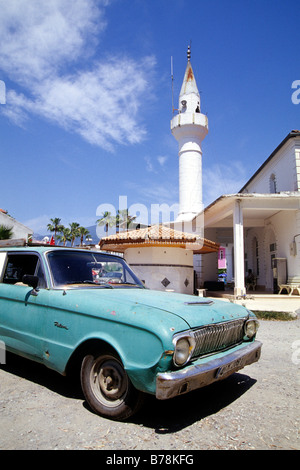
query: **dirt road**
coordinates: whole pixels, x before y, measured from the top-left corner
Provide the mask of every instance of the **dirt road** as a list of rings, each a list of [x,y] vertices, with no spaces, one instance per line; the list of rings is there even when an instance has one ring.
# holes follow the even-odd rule
[[[261,360],[219,383],[166,402],[159,402],[150,396],[141,412],[128,422],[120,423],[104,419],[92,413],[87,407],[79,387],[69,380],[42,366],[7,354],[7,364],[0,367],[0,449],[75,449],[124,450],[168,450],[241,449],[300,449],[300,319],[289,322],[262,321],[257,338],[264,343]]]

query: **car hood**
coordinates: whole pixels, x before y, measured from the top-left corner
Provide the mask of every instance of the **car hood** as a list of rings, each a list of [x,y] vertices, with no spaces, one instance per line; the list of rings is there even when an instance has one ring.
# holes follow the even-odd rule
[[[172,293],[143,289],[128,288],[124,289],[120,288],[116,289],[96,289],[89,289],[88,297],[96,299],[100,295],[105,304],[115,305],[116,310],[120,309],[124,306],[142,309],[143,307],[147,308],[153,308],[157,310],[164,311],[179,317],[191,328],[198,327],[210,323],[215,323],[222,322],[244,317],[248,316],[248,311],[242,306],[226,301],[183,294]]]

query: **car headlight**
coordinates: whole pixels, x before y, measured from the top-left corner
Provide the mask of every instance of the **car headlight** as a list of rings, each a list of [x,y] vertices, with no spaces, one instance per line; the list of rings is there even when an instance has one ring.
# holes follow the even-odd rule
[[[244,326],[244,330],[245,336],[250,339],[254,337],[258,329],[259,325],[258,321],[254,319],[250,319],[248,320],[247,320]]]
[[[192,355],[195,346],[195,342],[193,337],[191,336],[177,336],[179,337],[175,337],[173,341],[175,345],[173,360],[174,364],[178,367],[180,367],[186,364],[190,359]]]

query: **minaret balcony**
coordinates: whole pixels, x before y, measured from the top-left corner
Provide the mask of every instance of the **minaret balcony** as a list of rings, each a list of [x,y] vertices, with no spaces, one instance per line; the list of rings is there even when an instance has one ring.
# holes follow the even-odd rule
[[[186,113],[181,113],[174,116],[171,121],[171,127],[172,131],[175,127],[179,127],[187,125],[193,125],[200,126],[207,129],[208,132],[208,120],[207,116],[201,113],[192,113],[184,112]]]
[[[208,120],[207,116],[201,113],[184,113],[182,114],[176,114],[171,121],[171,130],[174,137],[178,140],[192,138],[193,142],[196,137],[200,142],[204,139],[208,132]]]

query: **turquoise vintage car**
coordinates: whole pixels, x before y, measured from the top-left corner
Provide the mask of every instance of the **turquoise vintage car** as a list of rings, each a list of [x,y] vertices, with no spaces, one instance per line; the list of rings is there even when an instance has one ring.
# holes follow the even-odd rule
[[[61,247],[24,245],[0,248],[0,339],[8,351],[42,363],[64,375],[79,365],[82,390],[89,405],[97,413],[112,419],[123,420],[132,415],[140,406],[146,393],[163,400],[194,390],[226,377],[230,374],[260,359],[261,343],[255,339],[258,323],[255,316],[249,311],[238,305],[221,301],[180,294],[147,290],[121,257],[92,251]]]

